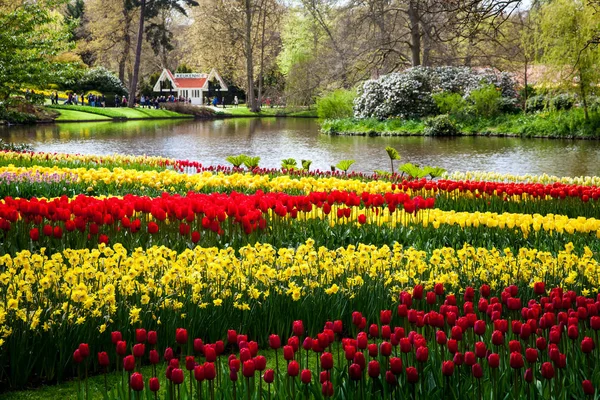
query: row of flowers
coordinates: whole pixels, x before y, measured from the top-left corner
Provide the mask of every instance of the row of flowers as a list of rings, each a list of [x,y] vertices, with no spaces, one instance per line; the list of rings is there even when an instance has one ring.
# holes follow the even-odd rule
[[[196,336],[197,331],[183,328],[171,330],[147,330],[142,328],[113,331],[110,336],[111,343],[97,353],[97,360],[92,359],[89,345],[83,342],[75,349],[71,361],[75,366],[90,365],[103,371],[122,370],[129,378],[123,385],[126,392],[170,393],[171,397],[180,397],[182,387],[187,398],[214,396],[215,390],[243,398],[265,391],[279,398],[292,398],[310,393],[317,398],[383,398],[394,395],[433,396],[448,391],[443,397],[460,398],[461,393],[470,393],[475,397],[495,398],[508,393],[513,399],[534,394],[541,397],[561,397],[566,390],[577,399],[595,395],[600,375],[597,364],[600,298],[591,298],[557,288],[547,291],[544,283],[536,281],[531,298],[523,298],[517,286],[511,285],[493,294],[489,286],[483,284],[477,291],[469,286],[461,297],[446,293],[443,284],[437,284],[429,293],[419,284],[410,292],[400,292],[398,310],[382,309],[377,319],[369,320],[358,311],[352,313],[351,318],[325,322],[323,329],[308,331],[302,320],[294,320],[285,342],[279,334],[271,334],[262,342],[267,350],[260,351],[261,345],[233,329],[212,338]],[[142,374],[142,364],[153,365],[152,371],[146,379]],[[425,311],[418,304],[425,301],[428,305]],[[105,392],[118,391],[105,385]],[[163,377],[157,375],[166,366]]]
[[[163,247],[153,247],[147,250],[138,249],[130,254],[120,245],[89,250],[69,250],[52,254],[32,254],[25,250],[12,257],[5,254],[0,260],[0,357],[29,357],[24,353],[15,350],[25,345],[37,353],[42,365],[53,365],[61,360],[56,359],[57,346],[62,349],[72,340],[93,340],[103,331],[139,325],[173,328],[184,322],[191,328],[204,330],[211,338],[230,326],[241,326],[250,334],[260,337],[266,331],[281,333],[294,317],[305,319],[311,331],[324,320],[347,310],[369,304],[366,316],[371,320],[374,310],[382,308],[396,299],[399,292],[415,283],[421,284],[425,290],[432,291],[437,283],[444,283],[445,290],[458,293],[471,284],[486,284],[494,290],[514,281],[524,293],[532,293],[531,284],[539,280],[569,288],[579,288],[585,296],[598,292],[600,267],[591,250],[577,255],[570,246],[556,256],[532,249],[521,249],[518,253],[466,246],[457,251],[450,248],[436,249],[430,254],[410,248],[360,245],[334,250],[314,247],[314,240],[296,249],[276,249],[272,246],[259,244],[241,248],[237,255],[234,249],[197,248],[179,253]],[[428,294],[418,308],[424,310],[437,301]]]

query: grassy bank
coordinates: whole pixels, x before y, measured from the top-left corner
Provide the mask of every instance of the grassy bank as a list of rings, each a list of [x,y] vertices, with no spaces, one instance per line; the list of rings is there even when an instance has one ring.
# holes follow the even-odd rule
[[[192,116],[162,109],[157,109],[137,108],[133,109],[127,108],[108,108],[85,106],[63,105],[55,105],[47,107],[57,111],[61,114],[56,121],[63,121],[67,120],[72,121],[106,119],[141,119],[164,118],[173,118],[192,117]]]
[[[245,117],[307,117],[316,118],[317,116],[316,109],[298,108],[277,108],[263,107],[260,112],[256,113],[252,112],[245,106],[240,106],[238,107],[230,107],[223,109],[219,108],[219,111],[223,112],[225,115]]]
[[[591,112],[586,122],[582,109],[573,109],[566,111],[557,111],[528,114],[503,115],[493,118],[472,118],[459,120],[453,119],[462,135],[507,135],[523,137],[583,138],[600,138],[600,114],[596,112]],[[423,135],[425,126],[424,120],[414,120],[390,119],[381,121],[374,119],[348,119],[327,120],[323,121],[321,127],[322,132],[329,134],[350,135],[370,135],[374,136],[385,135],[399,136],[406,135]]]

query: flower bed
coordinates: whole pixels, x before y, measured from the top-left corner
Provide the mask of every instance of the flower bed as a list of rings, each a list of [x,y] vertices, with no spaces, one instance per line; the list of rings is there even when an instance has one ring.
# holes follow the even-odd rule
[[[454,180],[411,180],[371,176],[205,167],[198,163],[158,158],[115,156],[105,157],[6,152],[0,155],[0,177],[4,197],[0,205],[0,380],[4,387],[23,387],[34,379],[51,382],[102,373],[123,376],[104,388],[106,398],[153,397],[155,392],[163,398],[305,398],[366,399],[404,397],[486,398],[591,398],[600,383],[598,352],[600,265],[600,226],[596,203],[600,194],[596,178],[581,180],[518,177],[478,180],[476,175],[453,175]],[[77,396],[84,396],[86,385],[80,385]]]

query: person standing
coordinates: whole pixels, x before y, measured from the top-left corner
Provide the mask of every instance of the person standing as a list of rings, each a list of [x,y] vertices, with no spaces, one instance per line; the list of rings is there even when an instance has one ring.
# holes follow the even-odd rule
[[[239,103],[239,101],[237,96],[238,95],[234,96],[234,104],[236,108],[238,107]]]

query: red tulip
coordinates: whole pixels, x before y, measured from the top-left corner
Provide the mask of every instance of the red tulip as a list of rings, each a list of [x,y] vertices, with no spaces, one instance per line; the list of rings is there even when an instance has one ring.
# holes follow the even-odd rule
[[[204,348],[204,344],[202,340],[203,339],[197,338],[195,340],[194,338],[193,344],[194,352],[197,353],[203,353]]]
[[[387,342],[385,341],[380,344],[380,351],[381,355],[385,357],[389,357],[391,355],[392,351],[392,346],[390,342]]]
[[[592,396],[594,395],[595,391],[595,390],[590,380],[584,380],[582,383],[582,387],[585,395]]]
[[[170,360],[174,358],[174,354],[172,348],[169,347],[165,349],[164,356],[165,361],[169,362]]]
[[[380,319],[381,325],[389,325],[391,322],[392,313],[391,310],[381,310],[380,313]]]
[[[380,373],[380,366],[378,361],[374,360],[373,360],[369,362],[368,367],[368,374],[371,378],[375,378],[379,377]]]
[[[510,355],[510,364],[511,368],[515,369],[519,369],[523,367],[524,365],[522,354],[518,352],[512,352]]]
[[[499,330],[495,330],[492,334],[492,343],[497,346],[500,346],[504,344],[504,337],[503,333]]]
[[[147,333],[145,329],[136,329],[136,342],[138,343],[142,343],[146,342],[147,338]]]
[[[499,367],[500,359],[498,354],[497,353],[493,353],[488,356],[488,364],[490,367],[491,368],[497,368]]]
[[[369,335],[373,338],[378,338],[379,336],[378,326],[375,324],[371,324],[369,328]]]
[[[181,328],[177,328],[176,331],[176,342],[181,345],[183,344],[187,344],[188,340],[188,334],[186,329]]]
[[[310,383],[312,378],[312,374],[310,370],[306,369],[303,369],[301,373],[301,382],[304,384],[308,384]]]
[[[73,359],[74,363],[79,364],[84,361],[84,357],[81,356],[81,353],[79,349],[76,349],[73,354]]]
[[[268,384],[271,384],[274,380],[274,370],[272,369],[267,369],[264,374],[263,377],[264,381]]]
[[[473,377],[477,379],[479,379],[483,377],[483,370],[480,364],[478,363],[474,363],[471,368]]]
[[[292,332],[293,330],[294,335],[300,337],[304,335],[304,330],[303,321],[299,320],[297,320],[293,322]]]
[[[109,362],[109,358],[107,353],[105,352],[99,352],[98,355],[98,362],[101,367],[108,367],[110,363]]]
[[[140,358],[144,356],[145,352],[145,345],[142,343],[138,343],[133,346],[133,354],[135,358]]]
[[[186,370],[191,371],[195,369],[196,364],[194,356],[186,356],[185,363]]]
[[[352,381],[353,380],[357,381],[362,378],[362,370],[359,364],[354,363],[349,366],[349,375]]]
[[[407,381],[410,383],[414,384],[414,383],[418,382],[419,378],[418,372],[416,368],[414,367],[409,367],[407,368],[406,369]]]
[[[297,361],[293,360],[288,365],[287,371],[289,376],[295,377],[298,376],[299,372],[299,365]]]
[[[590,320],[590,325],[592,329],[596,330],[600,330],[600,316],[592,316]]]
[[[333,357],[331,353],[325,352],[320,356],[321,365],[322,369],[327,370],[331,370],[333,367]]]
[[[543,295],[546,293],[545,284],[544,282],[538,282],[534,283],[534,293],[537,295]]]
[[[474,328],[474,333],[481,336],[485,334],[486,329],[486,325],[485,321],[481,320],[477,320],[475,323]]]
[[[157,341],[157,332],[155,331],[149,331],[147,337],[148,344],[154,346],[152,345],[156,345]]]
[[[357,364],[360,366],[361,370],[364,370],[366,366],[366,362],[364,354],[361,352],[356,352],[354,356],[353,363]]]
[[[236,331],[234,330],[228,330],[227,335],[227,339],[229,344],[236,344],[238,343],[237,338],[238,336]]]
[[[549,380],[553,378],[555,375],[554,367],[553,367],[552,363],[548,362],[544,362],[541,367],[541,373],[542,377]]]
[[[281,340],[279,336],[274,334],[273,334],[269,336],[269,345],[271,349],[279,349],[281,346]]]
[[[122,341],[122,336],[121,332],[117,331],[113,331],[112,333],[111,331],[111,340],[114,345],[115,345],[120,341]]]
[[[151,377],[149,381],[149,388],[151,392],[155,392],[159,391],[160,387],[160,385],[159,381],[157,377]]]
[[[87,358],[90,354],[89,348],[88,344],[84,343],[81,343],[78,347],[78,349],[82,358]]]
[[[205,345],[204,348],[204,355],[207,362],[215,362],[217,357],[216,352],[214,347],[209,345]]]
[[[434,291],[437,296],[443,296],[444,292],[444,287],[443,283],[438,283],[434,285]]]
[[[464,359],[465,363],[467,366],[471,366],[475,364],[476,362],[476,358],[474,353],[469,351],[464,353]]]
[[[136,372],[131,375],[130,380],[130,387],[135,391],[142,391],[144,388],[144,381],[143,376],[139,373]]]
[[[531,383],[533,380],[533,371],[531,368],[527,368],[524,374],[524,381],[527,383]]]
[[[133,371],[135,368],[135,359],[133,355],[127,355],[123,360],[124,371],[125,370],[130,372]]]
[[[588,354],[592,352],[595,347],[595,346],[594,342],[592,338],[585,336],[581,343],[581,349],[583,353]]]
[[[177,385],[183,383],[184,381],[184,374],[182,369],[176,368],[172,370],[171,375],[171,381],[175,384]]]
[[[255,365],[253,360],[248,360],[243,362],[243,366],[242,370],[244,377],[249,378],[254,376],[255,370]]]
[[[155,365],[159,363],[159,356],[158,351],[153,349],[149,353],[149,360],[151,364]]]
[[[525,352],[525,356],[526,360],[530,363],[534,363],[537,362],[538,358],[538,350],[533,348],[527,348]]]
[[[436,339],[437,343],[441,345],[445,345],[447,343],[447,339],[446,335],[444,331],[438,330],[436,333]]]
[[[283,347],[284,360],[285,359],[286,361],[290,361],[294,359],[294,352],[292,346],[287,345]]]
[[[333,385],[331,381],[327,381],[322,383],[322,394],[326,397],[332,397],[334,393]]]
[[[205,362],[203,366],[204,368],[204,375],[205,379],[211,381],[215,379],[216,375],[216,370],[213,362]]]
[[[195,380],[201,382],[205,379],[204,370],[204,366],[202,365],[196,365],[194,368],[194,376]]]
[[[442,364],[442,374],[445,376],[452,376],[454,372],[454,363],[451,361],[444,361]]]
[[[453,361],[456,366],[461,366],[464,362],[464,355],[460,352],[456,352],[453,357]]]
[[[428,357],[428,348],[426,347],[418,347],[416,351],[416,358],[418,362],[422,362],[423,363],[427,361]]]
[[[484,342],[476,342],[475,345],[475,353],[478,359],[479,358],[485,358],[487,354],[487,350],[486,346]]]

